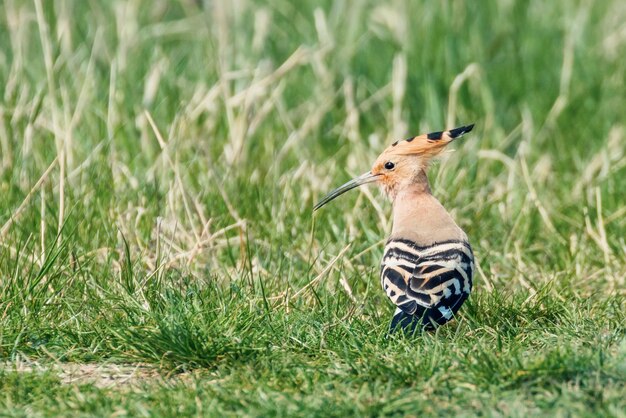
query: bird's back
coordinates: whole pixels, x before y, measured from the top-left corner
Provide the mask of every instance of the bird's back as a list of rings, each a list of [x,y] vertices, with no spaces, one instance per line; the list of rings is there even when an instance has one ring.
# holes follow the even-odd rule
[[[469,243],[464,240],[454,240],[439,242],[426,246],[419,246],[411,240],[395,238],[387,242],[381,266],[381,284],[390,300],[398,307],[391,324],[391,332],[399,327],[411,330],[419,324],[426,329],[443,324],[451,320],[460,307],[470,294],[474,269],[473,254]]]

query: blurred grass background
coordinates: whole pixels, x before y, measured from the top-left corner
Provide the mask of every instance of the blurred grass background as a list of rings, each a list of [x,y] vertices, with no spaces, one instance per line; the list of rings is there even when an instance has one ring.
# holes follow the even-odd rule
[[[4,0],[0,13],[0,255],[0,412],[16,415],[98,414],[163,415],[404,415],[439,414],[624,416],[626,393],[625,279],[626,275],[626,161],[625,157],[626,73],[626,4],[619,1],[532,2],[496,0],[482,2],[250,0],[222,1],[155,1]],[[392,308],[379,289],[378,266],[390,221],[390,205],[374,187],[343,196],[312,217],[311,205],[333,187],[366,170],[379,152],[396,139],[474,122],[477,128],[429,171],[434,192],[469,235],[478,262],[475,291],[457,320],[433,333],[411,339],[384,339]],[[130,389],[122,383],[103,388],[92,382],[67,382],[51,371],[56,364],[100,363],[154,365],[167,379],[148,379]]]

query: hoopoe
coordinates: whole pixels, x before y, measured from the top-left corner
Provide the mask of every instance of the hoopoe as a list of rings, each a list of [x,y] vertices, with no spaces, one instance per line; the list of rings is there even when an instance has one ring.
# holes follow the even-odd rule
[[[363,184],[377,182],[392,201],[393,209],[393,225],[391,234],[386,244],[381,265],[381,284],[388,297],[397,307],[390,325],[390,333],[400,329],[411,332],[419,325],[424,329],[431,329],[450,321],[470,294],[474,269],[473,253],[466,234],[454,221],[442,205],[431,193],[426,172],[430,159],[441,152],[447,144],[472,130],[473,124],[446,131],[430,133],[395,142],[378,157],[369,172],[357,177],[334,190],[315,205],[314,211],[340,195]]]

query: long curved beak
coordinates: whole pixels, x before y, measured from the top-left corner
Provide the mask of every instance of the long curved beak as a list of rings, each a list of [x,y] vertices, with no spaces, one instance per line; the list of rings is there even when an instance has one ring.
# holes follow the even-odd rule
[[[314,206],[313,211],[317,210],[327,203],[344,193],[359,186],[376,181],[379,176],[371,173],[370,171],[351,180],[339,187],[332,191]]]

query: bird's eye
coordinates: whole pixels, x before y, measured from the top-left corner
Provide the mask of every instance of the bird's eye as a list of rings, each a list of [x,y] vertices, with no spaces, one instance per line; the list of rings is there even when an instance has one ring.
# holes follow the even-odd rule
[[[395,168],[395,164],[393,162],[389,161],[384,164],[384,168],[388,170],[391,170]]]

